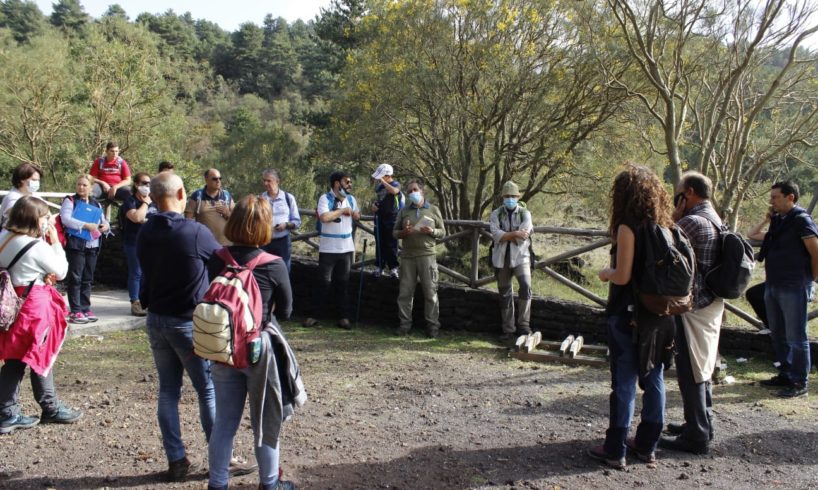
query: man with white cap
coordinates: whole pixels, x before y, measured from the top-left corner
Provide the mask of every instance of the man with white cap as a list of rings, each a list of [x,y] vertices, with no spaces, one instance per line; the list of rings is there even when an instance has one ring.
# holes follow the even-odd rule
[[[377,268],[376,275],[383,273],[389,274],[393,277],[398,277],[398,241],[393,235],[393,229],[398,212],[404,205],[404,197],[400,189],[400,184],[393,176],[394,169],[391,165],[384,163],[377,167],[371,178],[377,181],[375,191],[377,198],[373,204],[372,209],[375,214],[376,242],[376,264]]]
[[[531,297],[531,274],[530,235],[533,230],[531,214],[520,200],[519,186],[511,181],[507,181],[502,188],[503,205],[492,211],[490,219],[490,231],[493,238],[492,263],[495,271],[500,299],[502,330],[501,340],[510,340],[514,338],[515,332],[519,335],[531,333],[530,327]],[[515,311],[511,278],[516,276],[519,288],[519,296],[515,326]]]

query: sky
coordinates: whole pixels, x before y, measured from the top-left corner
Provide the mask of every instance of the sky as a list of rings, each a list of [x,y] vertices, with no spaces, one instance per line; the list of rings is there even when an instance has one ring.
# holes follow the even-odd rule
[[[179,15],[189,11],[194,19],[204,19],[214,22],[227,31],[236,31],[240,24],[248,21],[260,26],[266,14],[270,13],[275,17],[282,17],[291,23],[300,18],[306,22],[318,15],[320,8],[328,8],[332,0],[179,0],[79,0],[86,12],[94,18],[100,17],[111,4],[118,3],[124,9],[131,20],[135,19],[140,13],[147,12],[155,14],[164,13],[170,8]],[[44,14],[51,15],[53,0],[36,0],[37,4]]]

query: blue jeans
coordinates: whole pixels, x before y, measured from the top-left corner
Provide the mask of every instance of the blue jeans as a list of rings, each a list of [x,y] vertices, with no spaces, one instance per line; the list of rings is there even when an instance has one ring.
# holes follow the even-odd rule
[[[209,361],[203,360],[194,354],[192,336],[192,319],[158,314],[149,312],[147,318],[149,340],[159,380],[159,391],[157,415],[165,451],[169,462],[177,461],[185,456],[185,449],[182,441],[178,409],[183,381],[183,374],[186,370],[198,397],[200,420],[206,439],[210,439],[215,413],[215,399]]]
[[[215,363],[212,368],[212,375],[216,398],[216,422],[209,443],[209,486],[214,487],[223,487],[227,485],[229,479],[228,468],[231,457],[234,437],[241,421],[247,395],[247,369],[241,370]],[[278,480],[279,462],[279,448],[263,445],[254,449],[259,468],[260,482],[264,485],[276,485]],[[258,430],[256,419],[251,419],[251,425],[255,435]]]
[[[282,258],[285,263],[289,272],[291,269],[291,256],[292,244],[290,234],[273,240],[271,242],[261,247],[264,251]]]
[[[136,244],[123,243],[123,247],[126,257],[128,270],[127,285],[130,301],[133,302],[139,299],[139,293],[142,274],[142,270],[136,255]]]
[[[643,377],[639,378],[638,353],[633,337],[633,328],[630,324],[630,314],[609,316],[607,321],[608,339],[610,351],[610,366],[612,378],[612,390],[610,396],[610,409],[609,428],[605,443],[605,449],[609,456],[619,458],[625,455],[625,442],[634,412],[637,382],[643,390],[641,418],[635,440],[636,445],[640,453],[647,453],[655,450],[664,422],[665,392],[663,376],[663,367],[661,363]]]
[[[792,383],[806,385],[811,365],[809,341],[807,335],[807,307],[813,291],[813,285],[801,286],[778,286],[767,283],[764,298],[767,311],[768,323],[771,333],[776,359],[780,363],[779,370],[781,376],[788,378]]]

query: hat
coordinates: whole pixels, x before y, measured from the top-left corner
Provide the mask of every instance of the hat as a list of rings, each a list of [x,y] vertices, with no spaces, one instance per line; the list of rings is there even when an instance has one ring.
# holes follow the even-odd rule
[[[519,189],[518,185],[511,181],[507,181],[502,188],[502,196],[515,196],[519,197],[521,195]]]
[[[393,167],[388,164],[384,163],[380,164],[372,175],[373,179],[379,180],[385,176],[389,176],[393,175]]]

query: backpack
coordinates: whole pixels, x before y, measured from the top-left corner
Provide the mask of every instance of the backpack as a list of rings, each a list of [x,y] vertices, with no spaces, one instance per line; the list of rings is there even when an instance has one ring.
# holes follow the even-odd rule
[[[212,281],[202,300],[196,307],[193,314],[193,342],[195,354],[203,358],[229,365],[238,369],[246,368],[255,361],[251,361],[250,356],[253,341],[259,338],[263,318],[262,301],[259,288],[253,273],[255,267],[269,263],[279,258],[265,252],[260,253],[243,266],[239,265],[226,247],[215,252],[225,263],[224,269]]]
[[[8,331],[15,322],[22,306],[35,282],[34,279],[27,287],[23,296],[18,296],[12,283],[10,275],[8,271],[36,244],[38,240],[34,239],[24,246],[14,257],[7,267],[0,269],[0,331]],[[10,233],[8,238],[0,249],[1,253],[15,235]]]
[[[717,296],[726,299],[736,299],[741,297],[749,284],[755,264],[752,246],[741,235],[730,230],[725,225],[719,226],[707,216],[702,216],[707,219],[719,230],[718,243],[718,261],[704,277],[704,285]]]
[[[64,227],[62,223],[61,217],[59,213],[55,219],[55,230],[57,234],[60,243],[64,248],[67,244],[67,234]],[[66,196],[65,200],[66,199],[70,200],[73,204],[73,196]]]
[[[97,159],[99,173],[103,175],[104,166],[106,159],[105,155]],[[121,173],[123,163],[123,159],[121,157],[117,157],[115,161],[117,165],[117,173]]]
[[[326,194],[328,202],[328,209],[332,212],[334,209],[336,199],[334,193],[331,191]],[[317,209],[316,208],[315,217],[315,228],[317,232],[321,233],[322,229],[322,223]],[[355,201],[352,195],[348,194],[346,198],[350,208],[355,209]]]
[[[196,201],[196,208],[194,212],[194,216],[198,216],[200,212],[202,200],[202,196],[206,189],[202,188],[195,191],[191,197]],[[219,192],[219,197],[224,197],[225,204],[229,207],[233,200],[231,195],[227,190],[221,189]]]
[[[691,310],[693,306],[693,298],[692,291],[695,279],[695,256],[689,241],[678,226],[668,229],[651,222],[638,228],[636,240],[637,250],[641,250],[639,262],[635,262],[634,273],[632,281],[636,296],[647,310],[659,316],[677,315]]]

